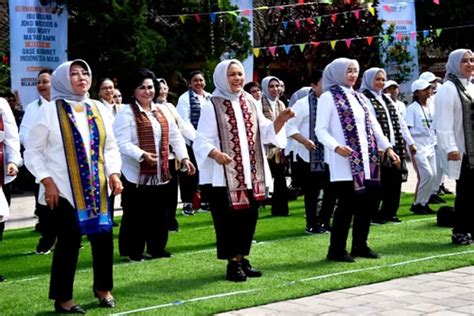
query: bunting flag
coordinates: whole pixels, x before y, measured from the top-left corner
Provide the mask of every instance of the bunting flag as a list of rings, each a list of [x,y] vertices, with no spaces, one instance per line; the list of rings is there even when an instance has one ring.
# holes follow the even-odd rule
[[[349,49],[351,45],[352,39],[346,39],[345,42],[348,49]]]
[[[386,34],[382,36],[384,37],[383,38],[386,43],[390,42],[389,41],[390,35]]]
[[[288,21],[283,21],[282,23],[284,27],[285,31],[287,29],[288,25]]]
[[[369,46],[371,45],[373,40],[373,36],[368,36],[367,38],[367,42]]]
[[[275,56],[276,52],[276,46],[271,46],[273,47],[268,47],[268,50],[272,56]]]
[[[413,41],[414,40],[416,39],[416,35],[417,35],[415,31],[413,31],[410,33],[410,37]]]
[[[195,14],[194,16],[197,23],[200,23],[201,21],[201,16],[199,14]]]
[[[333,50],[335,50],[336,42],[338,41],[334,40],[332,40],[331,39],[330,44]]]
[[[437,29],[436,30],[436,35],[439,37],[442,31],[442,30],[443,29],[439,28]]]
[[[320,26],[321,24],[322,18],[323,17],[319,16],[315,19],[317,20],[317,25]]]
[[[184,25],[185,20],[185,16],[184,15],[180,15],[182,16],[179,16],[179,18],[182,24],[183,23]]]
[[[373,15],[371,16],[375,16],[375,8],[372,6],[371,5],[368,9],[368,11]]]
[[[242,10],[242,15],[247,16],[249,16],[253,14],[253,11],[249,9],[246,9]]]
[[[320,44],[320,42],[311,42],[311,45],[315,47],[318,47]]]
[[[260,53],[260,49],[258,48],[253,48],[253,52],[254,56],[258,58]]]
[[[396,37],[398,41],[402,41],[403,37],[403,34],[400,32],[399,31],[396,35]]]
[[[424,38],[428,37],[429,33],[429,30],[424,30],[422,34],[423,34],[423,38]]]
[[[433,4],[434,3],[438,5],[440,4],[440,0],[433,0]]]
[[[302,43],[304,44],[299,44],[300,51],[303,52],[306,46],[306,44]]]
[[[286,44],[288,45],[283,45],[284,50],[286,54],[288,54],[292,46],[293,45],[290,45]]]
[[[354,17],[355,15],[356,20],[359,20],[360,14],[360,10],[357,10],[353,11]]]
[[[216,22],[216,17],[218,16],[214,13],[211,13],[210,15],[210,19],[213,24]]]
[[[335,23],[337,18],[337,15],[336,14],[332,14],[331,17],[332,22]]]
[[[310,25],[313,25],[314,23],[313,19],[311,18],[306,18],[306,22]]]
[[[300,20],[295,20],[295,24],[298,29],[300,28]]]

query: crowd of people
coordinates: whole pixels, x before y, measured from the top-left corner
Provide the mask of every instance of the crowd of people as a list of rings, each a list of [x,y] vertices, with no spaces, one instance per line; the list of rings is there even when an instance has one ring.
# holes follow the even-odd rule
[[[474,86],[471,80],[474,69],[474,55],[471,50],[457,49],[449,55],[444,83],[432,73],[425,72],[410,85],[414,101],[407,107],[398,99],[399,85],[388,78],[384,69],[375,67],[363,71],[360,88],[355,89],[361,71],[356,59],[336,58],[322,70],[313,70],[308,86],[300,89],[289,99],[281,97],[283,81],[274,76],[266,76],[262,81],[245,83],[244,67],[237,59],[222,60],[215,68],[212,79],[215,89],[212,93],[206,92],[206,78],[202,71],[190,73],[188,90],[179,97],[176,107],[167,100],[169,90],[166,80],[159,78],[149,69],[139,68],[119,84],[110,78],[98,79],[97,92],[98,100],[91,99],[92,71],[86,61],[79,59],[63,63],[56,70],[43,69],[38,75],[37,87],[40,98],[28,105],[19,129],[11,107],[0,97],[0,161],[2,165],[0,200],[0,238],[7,217],[10,194],[7,184],[13,180],[23,163],[36,180],[36,215],[41,236],[36,249],[36,254],[49,254],[54,245],[49,295],[57,312],[86,313],[73,299],[73,286],[82,235],[90,240],[93,260],[93,294],[104,308],[115,308],[116,301],[113,295],[113,255],[114,197],[120,193],[123,211],[119,231],[119,254],[132,262],[172,256],[166,248],[169,232],[180,230],[176,219],[179,187],[183,215],[192,217],[198,210],[210,212],[214,224],[218,259],[227,260],[226,278],[237,283],[263,274],[250,263],[249,257],[260,207],[269,203],[272,216],[288,216],[291,193],[286,177],[291,174],[292,185],[304,196],[306,226],[301,230],[308,234],[330,233],[327,260],[355,263],[357,257],[376,259],[380,257],[368,244],[370,225],[401,221],[398,216],[402,183],[407,179],[407,160],[412,161],[419,178],[411,211],[416,214],[433,214],[429,204],[444,202],[438,194],[445,175],[457,179],[453,244],[470,245],[474,231],[474,213],[469,210],[469,184],[474,182]],[[350,253],[346,245],[351,225],[353,238]],[[24,147],[23,160],[20,151],[20,142]],[[144,204],[153,207],[139,208]]]

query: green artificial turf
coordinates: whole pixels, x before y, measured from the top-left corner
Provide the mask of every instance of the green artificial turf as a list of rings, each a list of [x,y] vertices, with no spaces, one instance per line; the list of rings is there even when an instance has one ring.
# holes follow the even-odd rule
[[[114,293],[118,306],[113,310],[99,309],[92,293],[92,280],[90,246],[84,237],[76,277],[74,299],[86,308],[89,315],[117,314],[142,309],[134,314],[147,315],[205,315],[305,296],[422,273],[440,271],[474,264],[474,246],[458,246],[451,244],[449,228],[436,227],[436,215],[413,215],[408,210],[413,198],[412,194],[403,194],[399,213],[402,223],[371,226],[369,245],[383,256],[379,260],[359,259],[354,264],[330,262],[325,259],[330,235],[308,235],[304,233],[305,223],[302,199],[290,203],[290,217],[270,217],[270,207],[261,211],[250,258],[254,266],[262,270],[264,274],[262,278],[250,279],[242,284],[225,281],[225,262],[216,259],[212,221],[209,213],[200,213],[192,217],[178,215],[180,233],[171,233],[167,249],[173,253],[173,258],[152,260],[139,263],[128,263],[116,255],[114,268],[115,284]],[[37,255],[33,253],[39,235],[29,228],[5,232],[4,240],[0,245],[0,274],[7,276],[8,280],[0,284],[0,315],[39,315],[52,313],[52,302],[48,300],[48,292],[51,255]],[[453,196],[445,196],[449,203],[453,204]]]

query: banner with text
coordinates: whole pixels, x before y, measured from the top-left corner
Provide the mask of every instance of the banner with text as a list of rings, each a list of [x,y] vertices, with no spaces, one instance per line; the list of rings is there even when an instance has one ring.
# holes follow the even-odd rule
[[[38,94],[36,90],[36,83],[38,72],[42,69],[46,67],[54,69],[67,59],[67,10],[62,10],[58,15],[55,4],[42,6],[39,0],[9,0],[10,26],[10,50],[12,90],[19,93],[21,104],[24,106],[38,98]]]

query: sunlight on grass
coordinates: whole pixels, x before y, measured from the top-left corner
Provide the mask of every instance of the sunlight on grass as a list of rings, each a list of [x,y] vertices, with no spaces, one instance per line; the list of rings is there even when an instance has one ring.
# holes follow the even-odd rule
[[[204,315],[310,295],[422,273],[441,271],[474,264],[474,247],[453,246],[450,242],[450,229],[437,227],[435,216],[424,216],[412,215],[408,210],[413,199],[412,195],[404,194],[399,215],[403,223],[370,227],[369,245],[383,256],[378,260],[360,259],[354,264],[336,263],[325,260],[330,235],[304,235],[305,219],[302,199],[291,203],[291,217],[271,217],[269,207],[261,212],[251,256],[253,265],[263,271],[264,277],[237,284],[225,281],[225,262],[216,260],[214,241],[215,237],[210,214],[205,213],[190,217],[178,216],[181,232],[170,234],[168,249],[175,255],[169,259],[162,259],[130,264],[116,256],[114,293],[119,306],[112,312],[119,313],[153,307],[139,313],[146,315]],[[8,277],[8,281],[0,284],[0,310],[2,315],[21,314],[49,314],[52,310],[52,303],[47,300],[51,255],[41,256],[32,254],[39,235],[29,229],[6,231],[4,243],[0,244],[1,261],[0,272]],[[75,285],[75,300],[83,305],[92,316],[112,311],[98,308],[91,289],[92,282],[90,246],[84,237]],[[447,196],[449,203],[453,204],[453,196]]]

